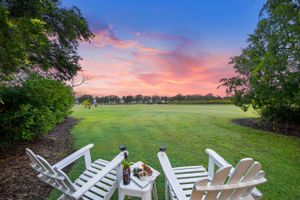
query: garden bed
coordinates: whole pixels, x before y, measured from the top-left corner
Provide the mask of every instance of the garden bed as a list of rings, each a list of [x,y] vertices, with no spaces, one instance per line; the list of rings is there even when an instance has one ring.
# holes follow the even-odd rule
[[[10,200],[41,199],[45,199],[49,195],[51,188],[36,178],[36,173],[29,165],[30,161],[25,152],[25,148],[30,148],[36,153],[42,156],[52,164],[60,160],[64,157],[72,152],[73,148],[73,141],[69,130],[76,124],[78,120],[71,118],[67,118],[64,122],[60,124],[53,130],[49,132],[49,134],[43,136],[31,142],[25,142],[17,145],[11,150],[0,154],[0,199]]]
[[[240,119],[237,119],[233,120],[233,122],[239,125],[245,126],[265,131],[270,131],[286,135],[290,135],[300,137],[300,125],[284,123],[276,123],[268,121],[255,118],[244,118]]]

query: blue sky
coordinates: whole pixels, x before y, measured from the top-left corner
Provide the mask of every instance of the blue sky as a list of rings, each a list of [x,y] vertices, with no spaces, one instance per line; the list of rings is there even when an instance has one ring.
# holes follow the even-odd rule
[[[210,92],[224,96],[224,89],[217,90],[218,81],[223,75],[228,76],[233,75],[233,69],[228,64],[229,58],[240,53],[242,48],[247,46],[246,41],[249,34],[253,32],[258,21],[258,14],[265,1],[259,0],[157,0],[93,0],[77,1],[65,0],[63,6],[77,6],[88,21],[91,29],[96,35],[95,40],[90,44],[81,44],[79,52],[83,59],[82,65],[85,73],[95,75],[87,84],[78,89],[78,93],[91,93],[95,95],[114,94],[120,95],[141,93],[146,94],[163,94],[170,95],[178,93],[206,93]]]

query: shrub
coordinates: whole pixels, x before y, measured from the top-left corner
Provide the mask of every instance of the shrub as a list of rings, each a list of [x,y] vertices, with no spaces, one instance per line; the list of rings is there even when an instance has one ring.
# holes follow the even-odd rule
[[[85,108],[87,108],[91,105],[90,100],[87,99],[83,101],[82,104],[83,104]]]
[[[22,86],[10,87],[4,87],[0,88],[0,96],[2,97],[3,105],[2,111],[0,113],[0,147],[2,150],[14,142],[25,140],[31,140],[42,134],[46,133],[54,127],[57,123],[62,122],[64,118],[68,115],[73,104],[73,94],[72,89],[64,84],[60,81],[47,79],[36,75],[31,75]]]

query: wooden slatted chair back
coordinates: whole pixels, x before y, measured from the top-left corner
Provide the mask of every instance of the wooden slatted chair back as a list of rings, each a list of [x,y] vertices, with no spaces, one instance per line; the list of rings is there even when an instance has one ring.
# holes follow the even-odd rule
[[[65,195],[70,196],[77,190],[67,175],[62,171],[60,169],[54,168],[49,164],[49,162],[42,157],[33,153],[33,151],[29,149],[26,149],[26,152],[29,157],[31,161],[31,162],[30,166],[39,173],[38,178],[42,180],[44,182],[59,190],[65,194]]]
[[[37,156],[34,152],[33,154],[33,151],[27,148],[26,151],[26,153],[29,157],[31,161],[30,165],[33,169],[39,173],[46,172],[47,170],[37,158]]]
[[[225,166],[219,169],[215,174],[210,183],[208,178],[200,180],[195,183],[190,200],[233,200],[248,199],[249,195],[251,195],[251,192],[255,186],[266,182],[266,179],[264,178],[265,174],[261,169],[261,163],[257,162],[250,158],[245,158],[240,161],[232,173],[231,174],[232,165]]]

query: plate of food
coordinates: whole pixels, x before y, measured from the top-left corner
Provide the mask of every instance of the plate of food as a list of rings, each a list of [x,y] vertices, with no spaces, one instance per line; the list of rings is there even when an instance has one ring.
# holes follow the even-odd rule
[[[140,161],[131,166],[132,173],[131,174],[131,179],[142,188],[146,187],[149,183],[155,180],[158,175],[160,175],[160,173],[146,164]]]

